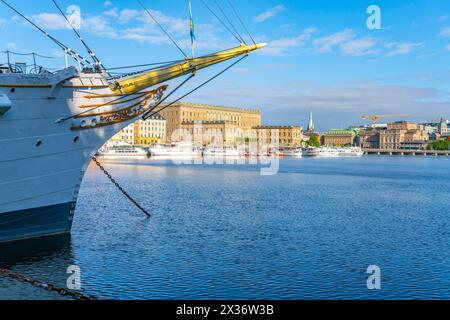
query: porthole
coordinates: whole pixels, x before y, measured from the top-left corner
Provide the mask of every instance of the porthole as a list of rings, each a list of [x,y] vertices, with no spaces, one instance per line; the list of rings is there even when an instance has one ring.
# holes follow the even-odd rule
[[[78,136],[74,138],[73,141],[75,143],[77,143],[79,141],[79,137]]]
[[[36,143],[36,147],[39,147],[44,143],[40,140],[38,140]]]
[[[17,90],[14,88],[12,88],[10,89],[11,93],[13,93]]]

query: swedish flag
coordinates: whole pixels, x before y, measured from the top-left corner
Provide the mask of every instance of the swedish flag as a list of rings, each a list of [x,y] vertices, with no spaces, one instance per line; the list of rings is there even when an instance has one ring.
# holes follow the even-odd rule
[[[195,34],[194,24],[192,12],[192,1],[189,1],[190,17],[190,34],[192,43],[195,39],[196,39]]]

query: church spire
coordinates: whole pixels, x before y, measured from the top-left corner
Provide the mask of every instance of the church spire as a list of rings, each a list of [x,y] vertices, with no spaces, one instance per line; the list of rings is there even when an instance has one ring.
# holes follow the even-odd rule
[[[442,135],[448,132],[448,128],[447,121],[442,118],[441,118],[438,128],[439,134]]]
[[[310,132],[314,132],[315,131],[315,127],[313,119],[313,115],[311,111],[309,117],[309,119],[308,128],[306,129]]]

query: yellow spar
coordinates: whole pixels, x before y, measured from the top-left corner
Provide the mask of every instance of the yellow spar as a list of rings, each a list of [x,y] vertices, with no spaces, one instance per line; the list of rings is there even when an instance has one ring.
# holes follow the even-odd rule
[[[187,74],[194,73],[199,70],[240,56],[247,55],[253,51],[263,48],[265,44],[246,45],[242,44],[238,47],[234,48],[209,55],[192,59],[186,59],[186,61],[163,67],[135,77],[129,78],[116,82],[110,86],[111,90],[116,93],[131,94],[164,82]]]

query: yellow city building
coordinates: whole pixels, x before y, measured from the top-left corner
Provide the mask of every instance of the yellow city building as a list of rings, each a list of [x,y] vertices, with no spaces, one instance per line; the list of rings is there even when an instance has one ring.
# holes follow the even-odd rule
[[[257,140],[260,145],[266,145],[277,144],[282,147],[298,147],[302,145],[303,139],[302,127],[296,126],[256,126],[252,128],[256,131]]]
[[[357,136],[358,134],[356,130],[352,129],[332,129],[324,134],[323,137],[323,144],[327,146],[351,146],[355,145]]]
[[[360,138],[361,142],[361,148],[366,149],[395,150],[409,148],[412,146],[417,146],[426,145],[429,140],[429,134],[425,127],[425,126],[410,122],[402,121],[397,122],[388,123],[386,128],[369,128],[361,130]]]
[[[380,149],[401,149],[402,144],[407,143],[423,141],[422,142],[429,140],[428,132],[425,130],[424,126],[409,122],[402,121],[402,122],[389,123],[386,130],[380,130]]]
[[[209,130],[217,130],[222,131],[224,139],[223,143],[234,145],[238,142],[235,137],[241,132],[245,132],[261,124],[261,112],[257,110],[235,108],[216,106],[204,104],[182,103],[178,103],[160,112],[161,116],[166,119],[166,135],[168,142],[175,142],[180,140],[179,137],[172,137],[173,133],[180,130],[185,129],[192,135],[194,134],[194,124],[203,125],[202,134]],[[208,144],[208,138],[202,139],[203,144]]]
[[[193,142],[203,145],[215,144],[220,145],[228,146],[232,147],[237,145],[238,138],[242,136],[238,127],[236,123],[231,121],[186,121],[181,124],[181,129],[187,131],[192,139]],[[171,136],[177,140],[182,140],[177,137]]]
[[[166,120],[159,116],[155,116],[145,121],[141,120],[136,121],[135,123],[131,124],[115,135],[111,140],[113,142],[125,142],[129,144],[146,147],[149,146],[162,143],[165,143],[166,124]]]

